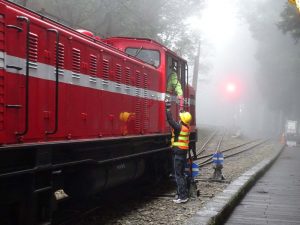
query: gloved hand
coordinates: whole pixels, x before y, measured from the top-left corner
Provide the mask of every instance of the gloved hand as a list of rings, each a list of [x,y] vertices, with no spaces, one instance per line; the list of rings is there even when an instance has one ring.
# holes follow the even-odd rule
[[[183,96],[177,96],[177,98],[179,106],[179,110],[182,111],[183,111],[184,104],[184,100]]]
[[[171,99],[169,95],[166,95],[165,98],[165,106],[168,110],[171,106]]]
[[[168,109],[172,108],[171,107],[171,102],[169,101],[165,101],[165,107]]]

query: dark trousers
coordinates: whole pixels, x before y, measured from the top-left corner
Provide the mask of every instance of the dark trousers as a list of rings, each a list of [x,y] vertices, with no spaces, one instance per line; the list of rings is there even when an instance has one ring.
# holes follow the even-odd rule
[[[185,199],[188,197],[188,193],[187,182],[186,178],[184,174],[185,167],[186,163],[186,154],[174,154],[173,157],[173,162],[174,168],[175,178],[177,185],[177,192],[179,196],[180,199]]]

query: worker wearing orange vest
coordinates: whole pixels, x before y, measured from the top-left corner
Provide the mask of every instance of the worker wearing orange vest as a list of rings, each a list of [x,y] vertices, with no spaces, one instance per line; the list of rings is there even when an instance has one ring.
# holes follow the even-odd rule
[[[179,117],[180,115],[180,122],[176,122],[172,117],[172,114],[170,110],[171,103],[168,101],[166,101],[166,114],[168,122],[172,128],[172,138],[171,142],[173,157],[173,161],[175,176],[177,187],[178,198],[173,200],[176,203],[183,203],[188,201],[188,192],[187,181],[184,174],[185,166],[187,158],[187,154],[189,147],[189,138],[190,130],[189,125],[192,118],[191,114],[188,112],[180,112]]]

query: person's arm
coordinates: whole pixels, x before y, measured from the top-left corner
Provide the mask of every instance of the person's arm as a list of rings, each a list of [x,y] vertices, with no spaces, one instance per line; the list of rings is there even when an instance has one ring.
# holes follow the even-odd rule
[[[169,108],[168,110],[167,108],[166,112],[167,120],[170,125],[174,130],[176,133],[176,131],[180,131],[181,129],[181,125],[173,119],[172,114]]]

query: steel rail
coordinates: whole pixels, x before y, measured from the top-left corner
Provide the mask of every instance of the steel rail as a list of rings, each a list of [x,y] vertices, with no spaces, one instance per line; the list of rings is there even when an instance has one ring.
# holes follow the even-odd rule
[[[221,151],[222,152],[226,152],[237,148],[242,147],[246,145],[257,141],[255,140],[251,140],[253,141],[249,141],[239,145],[232,147],[226,149]],[[208,158],[208,157],[212,157],[212,154],[209,154],[199,157],[198,158],[195,162],[201,159]]]
[[[225,130],[224,132],[223,130],[221,138],[219,139],[216,152],[220,152],[221,145],[224,139],[225,134]],[[212,157],[212,154],[209,154],[210,158],[208,158],[208,159],[203,162],[205,162],[210,161],[208,160],[212,159],[213,155]]]
[[[208,144],[216,134],[217,132],[217,130],[213,131],[212,133],[206,141],[202,146],[200,149],[200,150],[196,155],[197,157],[201,154],[207,149],[204,148],[206,148]]]
[[[262,140],[264,141],[260,141],[260,142],[249,147],[240,151],[230,154],[226,156],[224,156],[224,160],[225,158],[229,158],[237,155],[252,149],[268,141],[269,140]],[[212,163],[213,162],[212,157],[207,160],[205,160],[205,161],[198,164],[201,168],[202,167]],[[228,149],[225,151],[229,151],[237,148],[236,146],[235,148]],[[223,150],[222,152],[224,152]]]

